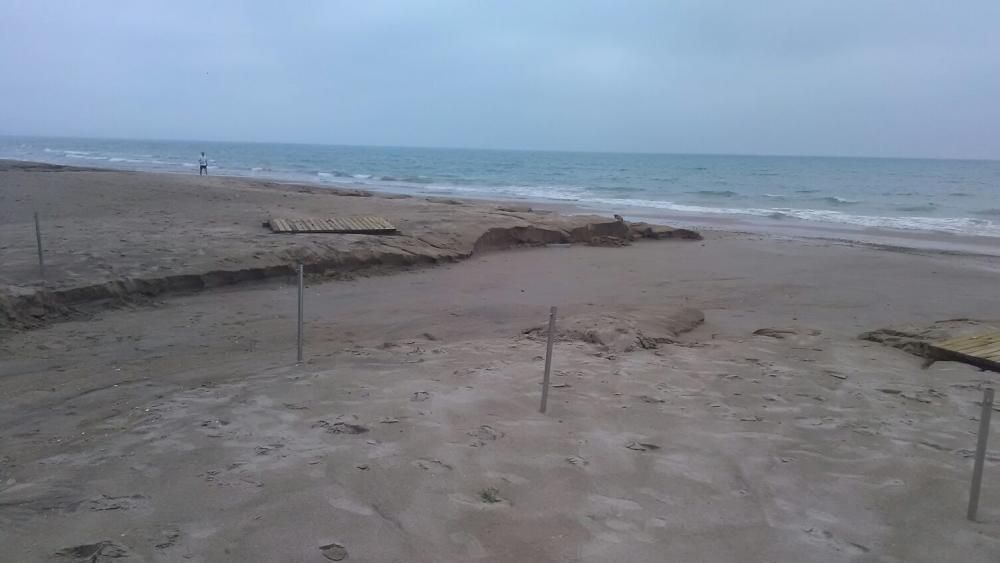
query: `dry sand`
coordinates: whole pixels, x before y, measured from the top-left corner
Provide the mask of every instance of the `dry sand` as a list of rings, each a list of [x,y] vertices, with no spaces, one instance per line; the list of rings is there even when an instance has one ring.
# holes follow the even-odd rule
[[[70,320],[31,330],[7,330],[0,341],[0,542],[3,561],[87,560],[154,561],[388,561],[996,561],[1000,559],[1000,455],[995,442],[989,457],[978,524],[964,519],[982,385],[997,375],[942,361],[922,370],[920,357],[856,338],[873,328],[964,317],[1000,319],[995,258],[892,251],[837,242],[712,232],[704,241],[642,241],[626,248],[555,247],[472,253],[477,237],[492,225],[569,224],[576,220],[496,211],[495,206],[315,194],[228,179],[103,172],[36,170],[10,165],[0,176],[3,281],[12,296],[138,277],[279,265],[299,257],[389,253],[387,243],[424,253],[415,232],[458,263],[370,278],[374,262],[353,276],[312,276],[307,290],[306,365],[295,366],[295,289],[282,277],[185,295],[168,295],[103,310],[83,310]],[[379,212],[402,224],[404,235],[393,239],[341,235],[271,236],[259,224],[275,208],[285,213]],[[30,208],[37,206],[64,234],[52,241],[52,278],[45,289],[31,276]],[[562,337],[556,345],[549,413],[538,414],[545,337],[532,329],[544,324],[550,304],[559,306]],[[598,325],[590,341],[614,337],[614,327],[644,332],[636,346],[584,341],[587,324]],[[683,306],[704,311],[704,323],[681,335]],[[752,334],[763,326],[782,330],[773,336]]]

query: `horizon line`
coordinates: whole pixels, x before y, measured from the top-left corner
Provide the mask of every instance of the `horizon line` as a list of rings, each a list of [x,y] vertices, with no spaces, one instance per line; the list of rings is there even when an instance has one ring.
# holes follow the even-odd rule
[[[665,156],[745,157],[758,158],[819,158],[842,159],[901,160],[932,160],[998,162],[1000,158],[978,157],[906,156],[883,156],[836,154],[804,154],[713,152],[679,152],[604,150],[555,149],[492,147],[462,147],[431,145],[355,144],[327,142],[323,143],[296,141],[275,141],[199,139],[80,136],[74,135],[68,136],[10,133],[0,132],[0,137],[15,137],[49,139],[145,142],[159,142],[237,144],[311,146],[399,149],[487,151],[508,152],[528,152],[586,154],[603,154]]]

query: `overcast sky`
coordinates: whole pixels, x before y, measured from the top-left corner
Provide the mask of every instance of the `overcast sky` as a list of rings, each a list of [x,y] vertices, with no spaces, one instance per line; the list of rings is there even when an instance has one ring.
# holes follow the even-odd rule
[[[305,142],[347,144],[705,153],[970,157],[1000,158],[1000,0],[789,0],[529,1],[407,1],[241,2],[0,0],[0,133],[106,137]]]

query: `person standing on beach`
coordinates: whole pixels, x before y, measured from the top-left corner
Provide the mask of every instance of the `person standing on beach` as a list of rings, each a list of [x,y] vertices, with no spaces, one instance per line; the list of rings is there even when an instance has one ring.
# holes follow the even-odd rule
[[[201,156],[199,160],[199,176],[203,174],[208,176],[208,160],[204,152],[201,152]]]

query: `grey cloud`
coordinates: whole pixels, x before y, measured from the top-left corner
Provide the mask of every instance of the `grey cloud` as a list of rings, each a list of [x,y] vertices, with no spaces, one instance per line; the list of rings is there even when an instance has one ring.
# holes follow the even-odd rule
[[[290,2],[92,2],[0,1],[0,76],[4,76],[0,132],[26,134],[624,151],[999,157],[1000,35],[992,28],[1000,15],[996,1],[783,1],[733,2],[680,0],[672,2]]]

